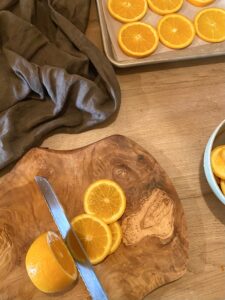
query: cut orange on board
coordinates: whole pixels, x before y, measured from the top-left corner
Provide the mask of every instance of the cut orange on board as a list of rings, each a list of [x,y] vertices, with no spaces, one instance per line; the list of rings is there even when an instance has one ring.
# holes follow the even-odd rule
[[[111,254],[116,251],[119,246],[121,242],[122,236],[122,231],[119,223],[117,222],[113,222],[115,223],[109,224],[110,231],[111,229],[112,237],[112,244],[111,248],[110,253]]]
[[[126,198],[124,192],[120,186],[115,182],[110,180],[102,179],[104,180],[99,180],[90,185],[87,189],[85,193],[84,200],[84,209],[87,214],[95,216],[99,218],[105,222],[105,223],[109,224],[114,222],[120,218],[124,212],[126,207]]]
[[[111,15],[116,19],[120,21],[125,23],[137,21],[144,17],[147,11],[147,0],[108,0],[108,9]]]
[[[159,21],[158,28],[158,32],[160,40],[164,45],[170,48],[177,49],[181,49],[186,47],[190,45],[192,42],[195,36],[195,31],[194,27],[192,23],[189,19],[182,15],[178,14],[171,14],[165,16]]]
[[[158,14],[163,15],[174,13],[180,10],[183,4],[183,0],[147,0],[150,8],[152,11]]]
[[[29,249],[27,253],[25,262],[28,275],[35,286],[40,290],[46,293],[53,293],[62,291],[66,289],[76,280],[77,276],[77,272],[74,261],[71,255],[65,245],[63,241],[58,235],[53,232],[48,232],[43,234],[36,239],[32,244]]]
[[[74,218],[71,223],[74,230],[78,236],[88,256],[91,263],[95,264],[99,263],[105,259],[105,258],[110,252],[112,244],[112,235],[109,226],[103,222],[103,221],[96,217],[85,214],[83,214]],[[80,255],[79,251],[76,246],[72,239],[68,235],[68,242],[73,252],[74,256],[77,260],[82,261],[82,257]]]
[[[216,1],[214,0],[186,0],[193,5],[199,7],[203,7],[211,4]]]
[[[159,40],[156,30],[150,25],[143,23],[139,22],[136,22],[132,23],[126,24],[122,26],[119,32],[118,39],[119,44],[121,48],[124,53],[130,56],[137,57],[144,57],[149,55],[155,51],[158,46]]]
[[[196,15],[194,23],[196,31],[199,37],[204,40],[208,42],[221,42],[225,41],[225,11],[224,9],[216,8],[209,8],[207,9],[202,10]]]
[[[225,145],[221,146],[219,146],[213,149],[211,155],[211,164],[213,172],[215,175],[224,180],[225,180]]]
[[[221,179],[220,183],[221,189],[224,195],[225,195],[225,180],[223,180]]]

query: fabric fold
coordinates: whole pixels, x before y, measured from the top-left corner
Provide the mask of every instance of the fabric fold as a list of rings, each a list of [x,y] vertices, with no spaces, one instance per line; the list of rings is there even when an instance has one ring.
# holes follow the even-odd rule
[[[83,32],[87,25],[90,4],[90,0],[20,0],[16,1],[10,0],[4,0],[0,5],[0,169],[5,167],[19,158],[31,147],[40,143],[46,135],[52,134],[56,130],[72,128],[75,133],[87,130],[105,121],[118,111],[120,103],[120,89],[112,67],[104,55],[86,37]]]

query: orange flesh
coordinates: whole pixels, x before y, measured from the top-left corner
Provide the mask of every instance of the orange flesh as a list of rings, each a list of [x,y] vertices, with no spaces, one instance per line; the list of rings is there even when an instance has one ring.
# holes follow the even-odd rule
[[[130,49],[134,52],[144,52],[149,50],[155,43],[156,39],[153,33],[146,27],[141,26],[137,24],[137,25],[131,27],[124,30],[121,37],[124,45],[129,49]]]

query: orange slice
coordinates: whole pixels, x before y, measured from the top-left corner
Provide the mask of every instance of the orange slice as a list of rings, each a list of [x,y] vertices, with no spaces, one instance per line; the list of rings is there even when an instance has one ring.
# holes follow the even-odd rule
[[[174,0],[170,1],[166,0],[147,0],[150,8],[152,11],[158,14],[163,15],[174,13],[180,10],[183,4],[183,0]]]
[[[147,1],[145,0],[108,0],[108,9],[111,15],[116,19],[120,21],[125,23],[137,21],[144,17],[147,11]]]
[[[84,209],[87,214],[95,216],[99,218],[108,224],[114,222],[120,218],[124,212],[126,207],[126,198],[124,193],[121,187],[114,181],[108,180],[102,179],[104,180],[99,180],[90,185],[87,189],[85,193],[84,200]]]
[[[195,30],[193,25],[191,21],[187,18],[182,15],[178,14],[172,14],[165,16],[159,21],[158,28],[158,32],[160,40],[164,45],[170,48],[177,49],[181,49],[186,47],[190,45],[192,42],[195,36]]]
[[[109,224],[110,229],[112,233],[112,244],[111,248],[110,253],[111,254],[116,251],[120,244],[122,239],[122,231],[119,223],[117,222],[113,222],[115,223]]]
[[[225,145],[221,145],[223,146],[219,146],[213,149],[211,155],[211,164],[213,172],[215,175],[224,180],[225,180]]]
[[[225,180],[223,180],[221,179],[220,183],[221,189],[224,195],[225,195]]]
[[[58,235],[53,232],[48,232],[43,234],[36,239],[32,244],[27,252],[25,264],[26,264],[26,269],[29,276],[34,285],[40,290],[46,293],[53,293],[62,291],[66,289],[76,280],[77,276],[77,272],[74,261],[70,253],[66,247],[62,239]]]
[[[124,53],[130,56],[137,57],[144,57],[149,55],[155,51],[158,46],[159,40],[156,30],[150,25],[144,23],[138,22],[133,22],[135,23],[126,24],[122,26],[119,32],[118,39],[119,44]]]
[[[194,23],[196,31],[199,37],[204,40],[208,42],[221,42],[225,41],[225,11],[224,9],[216,8],[209,8],[207,9],[202,10],[196,15]]]
[[[92,264],[97,264],[104,260],[106,256],[110,253],[110,251],[112,244],[112,235],[109,226],[102,221],[98,218],[87,214],[83,214],[74,218],[71,223],[73,228],[78,236]],[[68,238],[68,242],[69,242],[75,258],[80,261],[82,261],[82,258],[76,246],[76,243],[71,239],[69,234]]]
[[[214,0],[186,0],[193,5],[199,7],[203,7],[211,4],[216,1]]]

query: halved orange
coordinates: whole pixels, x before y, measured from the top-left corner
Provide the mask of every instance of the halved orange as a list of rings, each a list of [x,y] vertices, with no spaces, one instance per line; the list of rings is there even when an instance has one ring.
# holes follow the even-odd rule
[[[211,164],[213,172],[215,175],[224,180],[225,180],[225,145],[221,145],[223,146],[219,146],[213,149],[211,155]]]
[[[207,9],[202,10],[196,15],[194,23],[196,31],[199,37],[204,40],[208,42],[221,42],[225,41],[225,11],[224,9],[216,8],[209,8]]]
[[[112,244],[112,234],[108,225],[98,218],[97,217],[85,214],[81,214],[73,219],[71,223],[74,230],[78,236],[88,256],[91,263],[96,264],[104,260],[105,258],[110,252]],[[83,260],[77,247],[73,239],[71,239],[69,235],[67,240],[73,252],[74,257],[81,262]]]
[[[111,248],[110,253],[111,254],[116,251],[120,244],[122,239],[122,231],[119,223],[117,222],[113,222],[115,223],[109,224],[109,227],[112,233],[112,244]]]
[[[62,291],[66,289],[76,280],[77,276],[77,270],[73,259],[70,253],[65,245],[63,241],[58,235],[53,232],[49,231],[39,236],[32,244],[27,252],[25,261],[26,267],[27,272],[33,284],[40,290],[46,293],[53,293]]]
[[[105,223],[109,224],[114,222],[120,218],[124,212],[126,207],[126,198],[124,192],[120,186],[115,182],[110,180],[102,179],[104,180],[99,180],[91,184],[87,189],[84,196],[84,209],[87,214],[95,216],[99,218],[105,222]]]
[[[111,15],[116,19],[120,21],[125,23],[137,21],[144,17],[147,11],[147,1],[145,0],[108,0],[108,9]]]
[[[199,7],[203,7],[211,4],[216,1],[214,0],[186,0],[193,5]]]
[[[224,195],[225,195],[225,180],[221,179],[220,183],[221,189]]]
[[[190,45],[192,42],[195,36],[195,31],[194,27],[192,23],[189,19],[184,16],[180,14],[171,14],[165,16],[159,21],[158,26],[158,32],[160,40],[164,45],[170,48],[177,49],[181,49],[186,47]]]
[[[154,12],[158,14],[163,15],[174,13],[180,10],[182,6],[184,1],[182,0],[148,0],[148,2],[150,9]]]
[[[133,22],[135,23],[131,23],[123,25],[120,30],[118,36],[118,41],[120,46],[124,53],[130,56],[137,57],[144,57],[149,55],[153,53],[156,49],[158,47],[159,39],[156,31],[151,25],[139,22]]]

